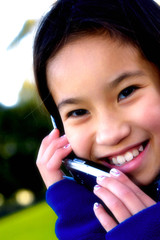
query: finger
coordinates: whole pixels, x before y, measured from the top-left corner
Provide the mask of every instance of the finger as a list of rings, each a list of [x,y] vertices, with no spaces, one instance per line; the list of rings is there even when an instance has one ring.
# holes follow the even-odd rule
[[[47,188],[54,183],[63,179],[64,175],[64,174],[61,169],[62,159],[66,157],[72,150],[71,146],[68,144],[67,146],[60,149],[57,149],[54,154],[48,162],[46,166],[46,172],[45,170],[47,176],[45,177],[46,181],[45,180],[46,186]]]
[[[106,212],[102,205],[98,203],[95,203],[94,206],[94,212],[96,216],[105,230],[108,232],[109,231],[116,226],[117,226],[117,224],[115,220],[107,213]]]
[[[41,156],[39,155],[37,159],[38,163],[40,161],[41,163],[45,163],[49,161],[47,160],[50,160],[53,155],[55,154],[56,150],[64,147],[68,144],[68,141],[65,135],[59,138],[57,138],[53,140],[50,143],[46,148]]]
[[[62,163],[62,159],[64,159],[72,150],[71,146],[72,145],[68,144],[67,145],[63,147],[56,150],[54,154],[50,159],[47,164],[47,169],[50,170],[59,169]]]
[[[70,145],[66,146],[68,147],[64,147],[60,149],[57,149],[53,155],[48,161],[49,162],[45,162],[39,161],[37,164],[37,166],[43,179],[45,184],[47,188],[54,183],[63,179],[63,172],[62,172],[60,167],[62,163],[62,159],[66,157],[72,150]]]
[[[146,207],[142,200],[141,199],[137,197],[137,196],[128,186],[123,183],[119,181],[115,178],[109,177],[100,177],[96,179],[98,183],[99,184],[110,191],[111,192],[125,205],[129,212],[133,215],[142,210]],[[103,197],[102,195],[101,197]]]
[[[59,131],[58,129],[54,129],[51,133],[42,140],[39,150],[38,154],[37,159],[41,159],[41,158],[43,155],[46,149],[50,144],[53,140],[59,137]]]
[[[137,196],[144,204],[147,207],[151,206],[156,203],[155,201],[146,194],[135,184],[123,173],[116,169],[111,169],[110,173],[113,177],[118,179],[120,182],[125,183],[128,187],[132,189],[132,190]]]
[[[132,216],[131,212],[128,209],[120,199],[107,189],[98,185],[97,184],[94,188],[94,193],[100,198],[113,214],[119,223]]]

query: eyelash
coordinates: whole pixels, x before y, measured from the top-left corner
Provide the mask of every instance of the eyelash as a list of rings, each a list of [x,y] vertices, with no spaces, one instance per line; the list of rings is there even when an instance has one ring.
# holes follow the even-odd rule
[[[118,102],[123,100],[123,99],[127,98],[131,95],[138,89],[141,87],[134,85],[132,86],[130,86],[124,89],[119,93],[118,98]],[[122,95],[123,94],[124,98],[123,96],[120,100],[120,95]]]
[[[78,117],[81,117],[89,113],[88,112],[88,111],[84,109],[76,109],[78,110],[74,110],[68,113],[67,115],[68,119],[70,117],[76,117],[74,118]]]

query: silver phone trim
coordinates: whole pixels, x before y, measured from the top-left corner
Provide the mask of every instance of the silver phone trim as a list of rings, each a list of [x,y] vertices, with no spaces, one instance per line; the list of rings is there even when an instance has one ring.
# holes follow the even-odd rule
[[[83,172],[87,174],[89,174],[96,177],[101,176],[105,176],[109,177],[110,175],[109,173],[99,169],[97,169],[89,165],[86,165],[84,160],[80,161],[75,159],[73,160],[68,160],[67,165],[66,163],[66,167],[77,170]]]

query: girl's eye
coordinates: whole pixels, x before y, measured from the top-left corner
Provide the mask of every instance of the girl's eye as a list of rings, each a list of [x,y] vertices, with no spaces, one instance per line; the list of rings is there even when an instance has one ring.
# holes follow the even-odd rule
[[[121,91],[119,95],[118,96],[118,101],[120,101],[128,97],[132,94],[134,93],[132,92],[135,92],[138,88],[138,86],[130,86]]]
[[[88,110],[82,109],[76,109],[78,110],[74,110],[70,112],[66,115],[68,115],[68,117],[81,117],[89,113]]]

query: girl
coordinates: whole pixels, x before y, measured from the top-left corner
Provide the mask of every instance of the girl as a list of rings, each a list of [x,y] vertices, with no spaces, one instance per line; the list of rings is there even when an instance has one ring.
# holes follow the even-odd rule
[[[160,211],[159,196],[160,144],[160,34],[160,8],[153,0],[59,0],[42,20],[35,39],[34,50],[34,69],[37,86],[41,97],[50,114],[54,116],[58,129],[54,129],[42,142],[37,159],[38,168],[47,187],[47,201],[59,217],[56,225],[56,231],[58,239],[131,239],[160,239]],[[72,180],[63,179],[63,174],[60,168],[62,161],[73,151],[79,158],[84,158],[111,168],[110,177],[99,176],[93,193]],[[109,209],[111,214],[106,211],[105,206]]]

